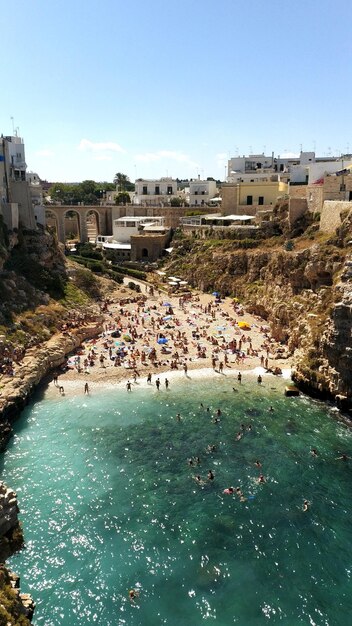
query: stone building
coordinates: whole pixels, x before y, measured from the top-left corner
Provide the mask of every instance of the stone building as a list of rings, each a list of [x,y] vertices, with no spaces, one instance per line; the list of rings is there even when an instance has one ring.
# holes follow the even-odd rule
[[[270,181],[234,183],[228,183],[223,185],[221,190],[222,200],[221,210],[224,215],[231,215],[233,214],[242,215],[246,214],[255,216],[262,212],[266,213],[272,210],[279,198],[285,196],[288,192],[288,184],[278,180],[276,181]]]
[[[26,179],[26,171],[25,152],[23,140],[17,136],[1,136],[0,151],[0,212],[3,216],[5,222],[9,229],[18,228],[20,222],[24,227],[35,230],[36,226],[29,185]]]
[[[135,193],[132,199],[132,203],[136,205],[161,207],[162,206],[169,205],[171,198],[177,196],[177,181],[169,177],[165,177],[158,179],[137,179],[135,182]]]
[[[200,176],[198,179],[190,181],[189,188],[189,203],[191,207],[198,206],[206,206],[215,195],[217,191],[216,182],[215,180],[200,180]]]

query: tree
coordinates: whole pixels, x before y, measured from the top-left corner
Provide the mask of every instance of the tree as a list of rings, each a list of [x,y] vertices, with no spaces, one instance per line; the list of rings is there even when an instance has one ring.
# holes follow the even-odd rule
[[[114,183],[117,187],[117,191],[122,192],[130,191],[134,191],[135,190],[135,186],[134,184],[130,182],[130,180],[128,176],[122,173],[118,172],[115,176],[113,180]]]
[[[115,204],[118,205],[123,205],[127,204],[131,202],[130,196],[128,192],[121,192],[116,196],[115,200]]]
[[[126,184],[129,179],[127,175],[126,175],[119,172],[115,175],[114,180],[114,182],[117,186],[117,190],[121,192],[127,191],[126,190]]]
[[[174,197],[172,197],[170,201],[170,206],[173,207],[181,207],[182,205],[182,199],[180,197],[176,196]]]

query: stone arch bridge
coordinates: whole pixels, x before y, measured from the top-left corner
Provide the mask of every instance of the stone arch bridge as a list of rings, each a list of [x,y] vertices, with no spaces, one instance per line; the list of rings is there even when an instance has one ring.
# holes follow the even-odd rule
[[[89,240],[90,231],[95,233],[96,235],[110,233],[112,232],[112,207],[108,206],[86,205],[87,206],[61,205],[51,205],[46,208],[46,223],[55,227],[57,233],[58,239],[61,243],[65,243],[67,236],[67,222],[68,216],[73,214],[76,220],[78,233],[77,238],[83,243]]]

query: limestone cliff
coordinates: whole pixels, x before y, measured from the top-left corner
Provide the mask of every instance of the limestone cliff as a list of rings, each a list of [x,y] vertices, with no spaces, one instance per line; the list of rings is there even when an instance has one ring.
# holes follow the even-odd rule
[[[2,564],[0,566],[0,624],[20,624],[24,626],[29,623],[34,611],[35,605],[32,598],[29,594],[19,594],[19,577],[12,573]],[[21,527],[18,518],[19,511],[16,493],[2,482],[0,482],[0,561],[3,561],[22,546],[23,542],[23,536]]]
[[[338,399],[344,408],[352,407],[352,340],[351,336],[352,320],[352,258],[351,254],[352,220],[351,214],[345,220],[339,232],[332,237],[320,234],[315,227],[310,226],[304,233],[288,241],[281,236],[250,240],[246,239],[226,239],[226,231],[210,232],[203,240],[194,233],[174,239],[174,252],[166,267],[170,273],[182,276],[193,286],[209,292],[218,291],[223,295],[231,295],[240,299],[251,312],[259,314],[270,323],[273,337],[286,344],[295,358],[295,378],[305,390]]]

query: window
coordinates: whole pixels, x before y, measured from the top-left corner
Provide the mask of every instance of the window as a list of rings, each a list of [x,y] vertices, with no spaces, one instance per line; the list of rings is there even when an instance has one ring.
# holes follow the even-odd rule
[[[247,205],[252,205],[253,203],[253,197],[252,195],[248,195],[247,198]]]
[[[172,186],[168,186],[167,189],[167,195],[172,195],[173,191]]]
[[[148,186],[143,186],[143,190],[142,193],[143,195],[147,195],[148,194],[147,187]]]
[[[260,205],[264,205],[264,196],[259,196],[258,200],[258,204]]]
[[[160,193],[160,188],[158,184],[156,187],[155,185],[155,195],[159,195]]]

